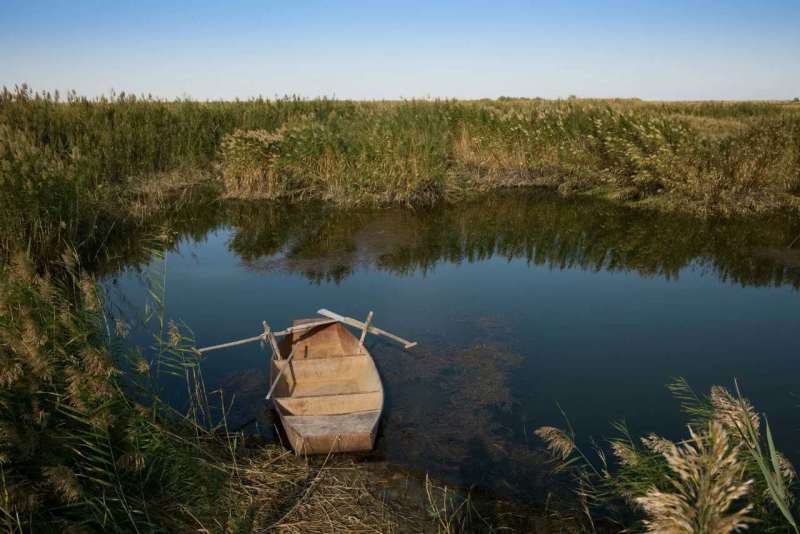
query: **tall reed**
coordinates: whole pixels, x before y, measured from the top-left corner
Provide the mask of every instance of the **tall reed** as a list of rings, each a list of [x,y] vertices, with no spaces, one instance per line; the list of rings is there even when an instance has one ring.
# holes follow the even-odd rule
[[[548,186],[567,194],[590,192],[612,196],[618,200],[700,213],[741,213],[800,206],[800,109],[785,103],[651,103],[633,100],[523,100],[363,102],[296,99],[220,102],[166,101],[123,94],[92,100],[69,94],[35,93],[25,86],[0,91],[0,248],[7,256],[16,248],[28,249],[37,257],[71,242],[81,251],[93,251],[130,219],[131,212],[147,217],[146,205],[166,207],[159,186],[178,195],[198,181],[214,181],[229,197],[316,198],[343,204],[428,204],[459,199],[474,192],[510,186]],[[179,172],[184,178],[162,180]]]
[[[38,274],[30,260],[20,253],[0,275],[0,526],[7,532],[49,531],[77,529],[119,532],[187,530],[196,517],[218,515],[226,479],[224,445],[202,421],[173,412],[148,385],[151,369],[147,362],[123,350],[115,332],[124,333],[124,327],[115,328],[107,321],[101,289],[81,270],[73,256],[64,256],[62,278]],[[164,361],[180,362],[182,372],[194,369],[190,361],[180,355],[186,350],[178,333],[174,331]]]
[[[570,472],[575,478],[576,490],[588,514],[595,514],[613,517],[621,525],[641,527],[650,532],[691,533],[726,533],[740,531],[755,523],[762,531],[797,532],[797,506],[792,487],[796,480],[794,468],[775,447],[765,416],[766,438],[760,431],[762,418],[736,388],[736,396],[716,385],[707,397],[698,396],[682,378],[669,386],[690,418],[688,439],[679,443],[651,434],[636,440],[621,422],[615,425],[621,436],[608,442],[616,464],[608,462],[603,448],[597,447],[594,461],[578,447],[574,433],[545,426],[536,432],[553,453],[560,469]]]

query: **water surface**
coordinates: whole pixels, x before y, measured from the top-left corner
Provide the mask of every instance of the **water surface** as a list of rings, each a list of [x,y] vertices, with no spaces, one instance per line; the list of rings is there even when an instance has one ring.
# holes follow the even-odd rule
[[[789,246],[800,233],[800,222],[787,215],[723,221],[654,214],[587,199],[564,199],[549,194],[512,192],[417,212],[407,209],[339,211],[319,205],[232,204],[206,209],[177,223],[163,262],[152,260],[138,238],[124,244],[121,261],[127,267],[107,277],[116,308],[135,324],[148,295],[142,279],[165,268],[167,315],[193,329],[199,347],[259,334],[262,319],[279,329],[324,307],[359,318],[374,310],[376,324],[421,344],[407,353],[380,338],[367,338],[386,387],[386,406],[375,456],[456,483],[470,484],[516,494],[540,493],[547,482],[547,466],[533,430],[540,425],[563,425],[559,404],[583,440],[614,435],[608,422],[624,418],[634,434],[657,432],[673,438],[683,434],[685,421],[665,385],[682,375],[701,393],[713,384],[731,385],[735,376],[759,409],[768,412],[780,446],[797,461],[800,457],[797,402],[800,341],[800,244]],[[237,397],[231,414],[235,424],[272,438],[275,420],[264,405],[268,351],[256,344],[208,354],[203,365],[207,385]],[[132,342],[148,344],[147,328],[136,327]],[[166,392],[178,406],[183,390]]]

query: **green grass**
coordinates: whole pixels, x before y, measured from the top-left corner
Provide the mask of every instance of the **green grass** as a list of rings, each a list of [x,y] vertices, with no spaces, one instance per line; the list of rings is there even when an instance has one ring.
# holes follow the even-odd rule
[[[66,256],[61,278],[36,274],[32,261],[19,254],[0,275],[0,527],[4,532],[75,531],[138,532],[189,530],[196,519],[218,515],[220,509],[237,510],[226,498],[225,485],[227,478],[226,444],[196,418],[176,413],[160,402],[148,385],[150,371],[146,364],[123,376],[120,370],[135,367],[133,357],[123,349],[113,326],[109,325],[99,288],[87,275],[81,274],[73,259]],[[186,372],[195,368],[191,359],[181,357],[181,347],[172,344],[163,361],[182,364]]]
[[[23,247],[38,256],[68,241],[85,250],[95,250],[135,203],[140,217],[160,205],[155,194],[142,204],[142,191],[153,192],[163,175],[181,175],[183,180],[169,180],[170,191],[180,196],[198,177],[217,194],[240,198],[320,199],[338,204],[408,204],[418,206],[458,200],[473,193],[510,186],[547,186],[566,194],[601,194],[621,202],[701,213],[750,213],[800,205],[800,110],[794,104],[775,102],[692,103],[646,102],[635,100],[525,100],[363,102],[291,99],[226,102],[162,101],[123,95],[98,100],[33,93],[25,87],[0,92],[0,249],[6,252]]]

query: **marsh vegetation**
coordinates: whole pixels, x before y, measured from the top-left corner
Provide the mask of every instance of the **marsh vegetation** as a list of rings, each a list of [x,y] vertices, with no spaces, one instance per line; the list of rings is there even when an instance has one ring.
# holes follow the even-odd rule
[[[190,330],[167,320],[159,277],[150,281],[148,343],[136,348],[97,280],[126,269],[145,268],[187,240],[200,240],[220,225],[232,229],[229,246],[250,272],[288,272],[318,283],[340,284],[364,265],[397,276],[434,270],[438,264],[479,261],[498,256],[557,269],[622,272],[674,280],[688,265],[702,264],[720,278],[746,286],[798,286],[797,211],[800,206],[800,108],[790,103],[651,103],[634,100],[542,100],[362,102],[293,99],[222,102],[165,101],[121,95],[99,100],[35,93],[23,87],[0,93],[0,527],[10,531],[242,531],[270,528],[288,532],[330,528],[449,531],[527,525],[591,526],[578,516],[549,505],[520,520],[517,505],[499,498],[487,506],[431,482],[421,485],[422,505],[371,497],[396,477],[349,460],[306,462],[285,456],[281,448],[231,429],[232,398],[206,387]],[[662,524],[655,511],[677,460],[717,453],[727,466],[732,496],[714,519],[733,526],[756,519],[776,529],[792,527],[787,517],[797,517],[788,462],[772,453],[766,424],[734,429],[717,415],[721,389],[691,408],[698,418],[687,445],[675,444],[670,457],[633,439],[613,441],[620,466],[605,477],[589,473],[597,464],[569,464],[576,479],[615,499],[587,503],[595,515]],[[384,369],[408,390],[444,387],[460,391],[436,416],[452,419],[407,453],[410,464],[427,450],[435,463],[468,464],[474,449],[488,450],[492,466],[509,457],[542,469],[541,449],[496,446],[510,435],[494,416],[516,403],[508,375],[523,359],[507,344],[505,331],[496,338],[455,346],[435,345],[418,364],[421,375],[410,381],[397,366]],[[387,422],[387,432],[408,432],[406,416],[426,411],[417,399],[397,395],[397,414]],[[165,376],[187,392],[179,405],[163,400]],[[452,368],[467,362],[472,370],[453,374]],[[460,433],[472,423],[480,426],[470,436]],[[730,395],[731,409],[748,404]]]
[[[757,412],[735,383],[735,394],[720,386],[713,386],[707,396],[697,394],[685,380],[679,379],[669,386],[689,420],[687,437],[675,443],[654,433],[634,438],[623,421],[614,424],[617,436],[608,442],[614,463],[598,444],[593,459],[576,445],[575,432],[564,413],[566,428],[540,427],[536,432],[558,461],[557,469],[570,472],[574,476],[579,497],[589,523],[597,509],[602,509],[604,518],[612,518],[620,527],[626,526],[649,532],[699,532],[728,533],[740,531],[752,526],[762,531],[779,532],[798,532],[795,486],[797,474],[792,464],[777,448],[766,416]]]
[[[24,87],[0,93],[0,159],[3,171],[0,187],[4,250],[29,246],[42,253],[62,239],[95,250],[123,212],[144,215],[143,206],[155,209],[174,197],[182,198],[197,182],[229,197],[258,198],[320,199],[342,204],[397,204],[430,205],[487,190],[511,186],[536,185],[555,188],[565,195],[593,192],[625,202],[700,213],[751,213],[782,207],[797,209],[800,190],[800,110],[790,103],[651,103],[634,100],[544,100],[359,102],[291,99],[232,102],[162,101],[122,94],[94,101],[74,95],[37,94]]]

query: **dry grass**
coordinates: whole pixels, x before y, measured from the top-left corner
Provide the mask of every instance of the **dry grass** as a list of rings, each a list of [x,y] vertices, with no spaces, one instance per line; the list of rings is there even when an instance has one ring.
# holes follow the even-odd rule
[[[713,387],[707,399],[697,396],[683,379],[679,379],[669,387],[692,419],[687,440],[675,443],[652,433],[636,441],[622,422],[614,425],[621,436],[609,441],[614,463],[606,458],[605,448],[597,447],[594,461],[575,445],[574,432],[551,427],[540,428],[537,432],[556,458],[559,469],[567,469],[575,478],[575,492],[584,504],[587,515],[600,518],[611,517],[620,525],[640,527],[649,532],[722,534],[740,531],[755,523],[764,531],[798,532],[794,517],[796,508],[792,487],[796,476],[793,466],[775,447],[769,426],[737,389],[736,397],[720,386]],[[764,426],[766,437],[759,431]]]
[[[316,533],[354,532],[358,533],[393,532],[431,532],[431,521],[422,510],[404,506],[396,500],[390,504],[386,494],[387,480],[380,478],[367,466],[357,463],[346,457],[333,457],[322,460],[307,460],[297,457],[282,447],[272,445],[264,447],[243,465],[236,474],[242,483],[236,488],[240,501],[249,508],[253,519],[253,532]]]
[[[300,458],[278,445],[268,445],[260,448],[233,473],[235,500],[242,506],[251,532],[320,533],[356,532],[361,533],[431,533],[452,534],[465,532],[534,531],[573,531],[576,523],[573,518],[495,498],[472,498],[469,491],[452,488],[427,476],[422,479],[383,462],[359,461],[356,457],[342,456]],[[222,529],[227,526],[218,522],[212,527]],[[200,525],[201,529],[214,530],[208,525]]]
[[[535,430],[535,434],[544,441],[547,447],[554,455],[562,460],[566,460],[572,453],[575,449],[575,445],[574,441],[564,430],[554,427],[543,426]]]
[[[190,206],[196,210],[198,206],[211,201],[217,197],[219,193],[218,182],[210,172],[196,169],[182,168],[141,177],[135,180],[130,180],[130,185],[121,190],[120,194],[125,205],[124,215],[132,217],[136,220],[156,219],[159,213],[180,211]]]
[[[644,524],[648,532],[667,534],[688,534],[703,533],[726,534],[744,529],[755,520],[749,515],[753,508],[752,504],[740,505],[752,490],[753,480],[745,480],[745,465],[738,459],[739,445],[732,445],[727,433],[719,423],[712,422],[705,433],[697,433],[690,427],[690,440],[680,445],[670,445],[663,453],[672,474],[668,479],[674,490],[666,493],[654,487],[644,495],[635,499],[647,515]]]

